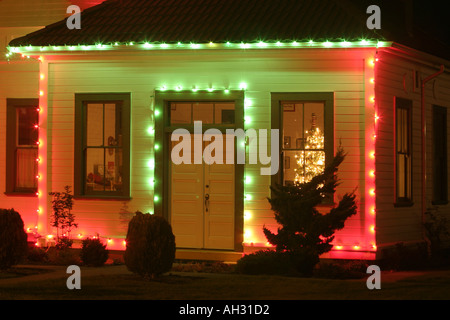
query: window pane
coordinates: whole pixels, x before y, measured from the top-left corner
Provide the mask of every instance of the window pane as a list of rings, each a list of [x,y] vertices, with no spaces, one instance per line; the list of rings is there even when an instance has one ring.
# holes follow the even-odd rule
[[[105,148],[105,178],[106,182],[105,187],[106,185],[105,191],[121,191],[122,189],[123,160],[123,153],[122,148]]]
[[[203,125],[204,124],[213,124],[214,106],[214,104],[210,103],[196,103],[194,104],[193,105],[193,121],[201,121]]]
[[[192,105],[189,103],[171,103],[170,106],[170,120],[171,124],[188,124],[192,123]]]
[[[87,107],[87,146],[102,146],[103,140],[103,108],[103,104],[88,104]]]
[[[121,146],[122,141],[121,136],[122,136],[121,119],[120,120],[121,114],[120,109],[121,109],[120,105],[112,104],[105,104],[104,117],[104,146]]]
[[[304,149],[304,135],[303,116],[304,112],[303,108],[303,104],[299,103],[282,103],[283,113],[283,149]]]
[[[304,125],[305,131],[304,135],[305,149],[324,149],[324,103],[304,103]]]
[[[123,169],[123,152],[122,148],[88,148],[86,154],[86,191],[104,191],[108,192],[115,191],[122,191]]]
[[[407,153],[409,148],[408,141],[409,137],[408,126],[408,110],[403,108],[398,108],[397,111],[397,150],[398,152]]]
[[[234,103],[219,103],[215,104],[215,123],[218,124],[234,124],[235,122],[235,107]]]
[[[38,152],[37,148],[28,148],[24,149],[18,148],[16,152],[16,182],[15,186],[17,191],[17,189],[37,189],[37,181],[36,177],[37,173],[37,162],[34,160],[38,157]]]
[[[31,108],[32,107],[16,107],[17,131],[17,145],[22,146],[30,146],[35,145],[38,140],[38,131],[35,127],[36,124],[38,124],[38,114],[36,111],[35,107]]]
[[[105,178],[105,164],[104,159],[105,153],[103,148],[88,148],[86,151],[86,156],[85,160],[86,166],[86,191],[105,191],[105,185],[107,182]]]
[[[288,185],[296,183],[304,183],[308,182],[315,176],[323,172],[325,168],[325,151],[311,151],[306,150],[304,151],[284,151],[284,160],[283,164],[284,174],[284,181],[285,185]]]

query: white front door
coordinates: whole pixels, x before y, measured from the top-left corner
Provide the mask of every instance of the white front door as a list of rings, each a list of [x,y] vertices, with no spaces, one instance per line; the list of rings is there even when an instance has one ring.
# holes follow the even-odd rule
[[[194,139],[202,139],[201,135],[191,135],[191,164],[182,164],[176,165],[172,162],[171,166],[170,191],[171,199],[170,203],[171,225],[176,238],[177,248],[220,249],[234,250],[235,182],[235,169],[234,164],[208,164],[204,162],[200,164],[194,164]],[[203,149],[208,143],[202,142]],[[178,143],[172,141],[172,147]]]

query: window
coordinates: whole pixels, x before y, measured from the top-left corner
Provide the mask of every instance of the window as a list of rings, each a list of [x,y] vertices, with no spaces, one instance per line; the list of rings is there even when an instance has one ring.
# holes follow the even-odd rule
[[[39,137],[38,128],[39,119],[38,114],[38,99],[7,99],[7,141],[6,174],[6,193],[25,193],[34,194],[37,190],[37,174],[38,141]]]
[[[400,98],[396,98],[396,128],[395,132],[396,150],[396,204],[401,205],[408,205],[412,204],[412,171],[411,154],[412,156],[411,147],[411,125],[412,121],[411,117],[412,101]]]
[[[234,125],[235,121],[235,106],[234,102],[170,102],[170,124],[174,125],[193,124],[194,121],[200,121],[204,124]]]
[[[129,163],[130,99],[128,94],[76,94],[75,167],[75,185],[74,192],[76,196],[124,197],[129,197]]]
[[[433,204],[444,204],[448,203],[448,187],[447,154],[448,151],[447,146],[447,109],[439,106],[433,106]]]
[[[282,169],[279,175],[275,178],[276,182],[285,185],[308,182],[315,176],[323,172],[327,162],[333,157],[333,93],[301,93],[297,94],[293,93],[278,93],[272,95],[272,129],[280,129],[281,142],[281,157],[280,161]]]

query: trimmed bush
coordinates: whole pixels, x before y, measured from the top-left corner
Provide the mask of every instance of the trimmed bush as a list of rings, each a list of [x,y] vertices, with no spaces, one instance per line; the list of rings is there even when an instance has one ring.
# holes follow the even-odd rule
[[[124,260],[127,267],[130,271],[145,277],[153,278],[171,270],[175,257],[175,238],[170,225],[163,217],[146,214],[137,211],[136,214],[129,223],[126,241],[126,250],[124,256]]]
[[[291,261],[290,255],[286,252],[281,252],[269,250],[261,250],[254,253],[246,255],[237,261],[236,268],[236,272],[244,274],[257,275],[291,275],[296,273]]]
[[[55,247],[50,247],[47,251],[48,258],[49,262],[49,264],[56,265],[64,266],[73,265],[79,265],[81,261],[80,260],[79,251],[71,248],[58,249]]]
[[[28,250],[27,239],[27,235],[24,229],[24,224],[20,214],[13,209],[0,209],[0,270],[4,270],[8,269],[12,266],[18,264],[25,256]]]
[[[48,261],[48,255],[46,251],[41,248],[37,247],[33,245],[32,247],[30,246],[28,247],[27,262],[30,263],[47,263]]]
[[[95,267],[99,267],[104,265],[107,260],[109,255],[105,245],[98,239],[86,239],[82,241],[82,247],[80,257],[84,265]]]

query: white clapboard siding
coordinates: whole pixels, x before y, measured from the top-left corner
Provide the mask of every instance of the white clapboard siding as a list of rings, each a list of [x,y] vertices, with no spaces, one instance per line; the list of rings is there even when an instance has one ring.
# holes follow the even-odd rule
[[[102,52],[84,57],[78,56],[71,61],[69,57],[49,63],[49,108],[52,112],[51,127],[51,146],[48,151],[54,167],[49,171],[52,188],[59,189],[66,185],[73,185],[73,151],[74,93],[130,92],[132,97],[131,154],[131,201],[76,200],[74,210],[81,234],[99,234],[108,237],[126,237],[126,220],[132,215],[124,216],[125,204],[127,212],[152,211],[153,191],[148,182],[152,175],[147,163],[152,156],[153,138],[148,136],[147,127],[153,125],[151,116],[154,90],[164,85],[172,89],[179,85],[189,91],[194,85],[200,88],[238,89],[241,82],[247,82],[246,98],[252,103],[244,112],[252,117],[251,128],[271,128],[271,92],[335,92],[335,146],[341,142],[348,155],[340,171],[341,185],[337,193],[351,192],[357,187],[363,190],[365,177],[364,162],[360,162],[365,152],[365,133],[364,50],[359,51],[350,57],[344,51],[330,50],[192,51],[176,51],[154,52],[147,55],[138,54],[131,56],[112,54]],[[252,176],[252,183],[244,186],[245,193],[251,194],[251,200],[245,201],[244,210],[251,212],[252,219],[245,222],[246,228],[251,228],[256,241],[263,242],[262,227],[277,228],[268,200],[270,177],[259,175],[259,166],[248,165],[245,172]],[[349,227],[340,232],[339,237],[352,242],[364,229],[364,223],[359,214],[348,222]]]
[[[377,70],[376,87],[377,111],[380,116],[380,122],[377,133],[376,156],[376,184],[377,196],[376,205],[377,209],[376,220],[377,230],[383,230],[377,233],[377,245],[390,244],[402,241],[415,241],[423,239],[421,222],[422,216],[421,210],[422,196],[421,187],[422,183],[421,176],[421,99],[420,88],[415,88],[413,79],[415,71],[419,71],[421,77],[424,78],[438,71],[438,63],[435,69],[423,64],[398,57],[387,52],[381,51]],[[412,146],[413,158],[412,167],[413,201],[414,205],[410,207],[394,207],[395,197],[393,193],[395,184],[394,176],[395,170],[394,163],[395,157],[394,108],[394,97],[409,99],[413,101],[412,120]],[[433,104],[450,108],[450,75],[446,73],[435,79],[439,85],[437,97],[434,97],[431,82],[426,87],[426,107],[428,132],[427,137],[427,201],[426,208],[431,207],[432,187],[432,115],[431,111]],[[449,206],[440,206],[439,212],[450,216]]]

